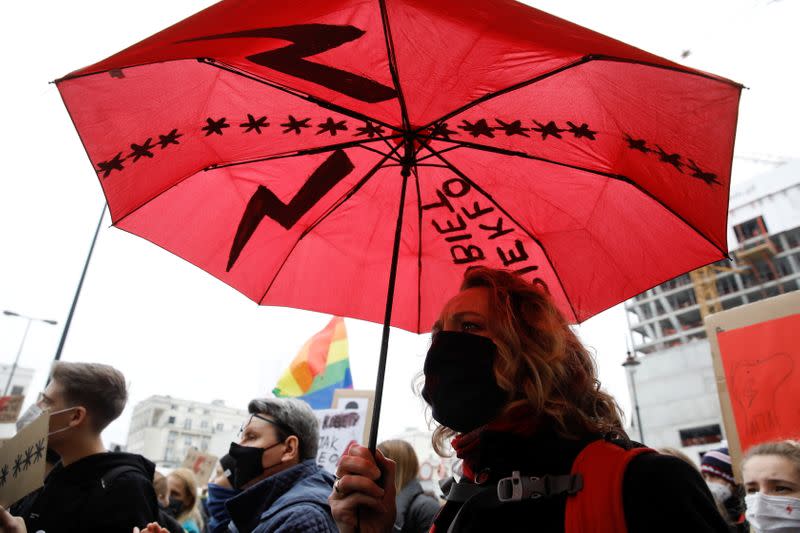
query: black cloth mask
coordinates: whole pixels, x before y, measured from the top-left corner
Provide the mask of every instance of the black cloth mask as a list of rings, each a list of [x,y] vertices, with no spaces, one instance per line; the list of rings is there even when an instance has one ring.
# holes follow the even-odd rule
[[[178,517],[183,509],[183,501],[173,497],[169,497],[169,503],[165,510],[168,514],[174,518]]]
[[[228,454],[233,463],[232,474],[229,479],[233,487],[238,490],[242,490],[243,486],[254,479],[260,476],[268,469],[281,463],[280,461],[272,465],[266,467],[262,466],[262,457],[265,452],[279,445],[283,444],[283,442],[278,442],[266,448],[243,446],[236,443],[232,442],[230,446]]]
[[[497,352],[497,348],[493,341],[486,337],[461,332],[441,331],[436,334],[428,351],[424,365],[425,384],[422,390],[422,397],[431,406],[433,418],[439,423],[460,433],[466,433],[486,424],[495,418],[507,401],[507,394],[496,384],[493,365]]]

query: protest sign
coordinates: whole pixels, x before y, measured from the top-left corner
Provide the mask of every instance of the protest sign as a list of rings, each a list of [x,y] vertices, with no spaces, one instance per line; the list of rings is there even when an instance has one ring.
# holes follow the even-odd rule
[[[706,327],[710,341],[718,391],[734,473],[740,482],[741,454],[755,443],[800,436],[800,351],[796,332],[800,327],[800,292],[796,291],[712,315],[706,318]]]
[[[0,446],[0,505],[7,507],[26,495],[42,486],[45,469],[47,445],[47,435],[49,424],[49,416],[44,414],[22,429],[12,438],[5,441]]]
[[[325,409],[314,411],[319,423],[319,446],[317,456],[317,463],[326,470],[334,474],[340,458],[349,445],[353,442],[363,444],[364,429],[367,421],[366,412],[359,409]]]
[[[183,468],[188,468],[194,472],[199,487],[206,486],[211,475],[219,459],[214,455],[202,452],[194,448],[190,448],[181,466]]]
[[[331,408],[336,409],[354,409],[363,411],[366,415],[366,420],[371,422],[372,418],[374,399],[374,392],[373,390],[335,389],[334,393]],[[369,441],[370,424],[365,422],[363,437],[360,443],[363,444]]]
[[[0,397],[0,423],[15,423],[18,417],[25,397],[21,395],[13,395],[11,396],[4,396]]]

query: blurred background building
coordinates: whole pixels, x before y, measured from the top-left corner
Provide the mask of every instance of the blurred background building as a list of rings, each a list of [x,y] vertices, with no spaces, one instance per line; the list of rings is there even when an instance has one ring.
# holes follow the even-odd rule
[[[632,404],[640,410],[641,428],[636,427],[637,417],[633,417],[632,438],[638,439],[641,430],[644,442],[651,447],[673,447],[681,449],[698,462],[703,451],[721,446],[720,442],[725,438],[718,398],[710,348],[703,320],[706,315],[799,289],[800,281],[800,160],[793,160],[751,180],[732,187],[729,207],[728,238],[731,261],[722,261],[670,280],[629,300],[625,304],[634,351],[640,364],[627,366]]]
[[[226,406],[222,400],[215,400],[210,403],[204,403],[157,395],[148,398],[134,406],[127,441],[125,448],[127,452],[140,454],[152,461],[160,468],[170,469],[180,466],[186,456],[188,450],[193,447],[201,451],[220,457],[228,452],[230,442],[237,440],[237,434],[247,415],[247,411]]]
[[[34,374],[34,369],[17,366],[14,370],[13,377],[11,374],[12,365],[8,364],[0,365],[0,386],[4,389],[0,389],[0,393],[8,386],[8,394],[14,396],[20,395],[25,396],[31,391],[29,390]],[[12,437],[16,432],[16,427],[15,423],[0,423],[0,439],[4,439]],[[8,381],[11,376],[11,381]]]

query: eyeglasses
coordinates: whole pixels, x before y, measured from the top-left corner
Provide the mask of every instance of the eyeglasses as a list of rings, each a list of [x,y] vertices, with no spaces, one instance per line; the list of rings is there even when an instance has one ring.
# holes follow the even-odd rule
[[[276,420],[270,419],[258,413],[252,413],[248,419],[241,425],[237,437],[241,437],[244,432],[245,428],[249,426],[253,418],[257,418],[274,426],[281,430],[286,436],[297,435],[297,434],[291,427],[286,424]]]

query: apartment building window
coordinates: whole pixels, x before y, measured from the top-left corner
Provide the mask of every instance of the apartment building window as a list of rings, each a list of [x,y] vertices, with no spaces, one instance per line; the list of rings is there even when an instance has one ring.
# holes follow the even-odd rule
[[[224,424],[222,423],[217,423],[216,426],[216,430],[219,431],[223,431],[224,429]]]
[[[18,385],[14,385],[11,390],[11,395],[23,395],[24,389],[23,387]]]
[[[186,436],[184,440],[185,445],[187,446],[191,446],[193,442],[193,440],[191,436]]]
[[[168,419],[167,424],[170,425],[174,425],[176,421],[176,417],[174,416],[169,416]]]
[[[201,429],[208,429],[209,424],[207,420],[202,420],[200,425]]]
[[[170,431],[168,434],[168,443],[172,444],[173,443],[176,441],[177,437],[177,432],[173,431]]]
[[[183,424],[184,429],[189,430],[191,430],[192,426],[192,421],[190,418],[186,418],[184,421],[184,426]]]
[[[709,425],[679,430],[679,434],[682,446],[691,446],[721,442],[722,438],[721,426],[718,423]]]
[[[739,243],[757,236],[766,234],[767,232],[766,226],[763,220],[763,217],[760,216],[755,218],[734,226],[734,231]]]

